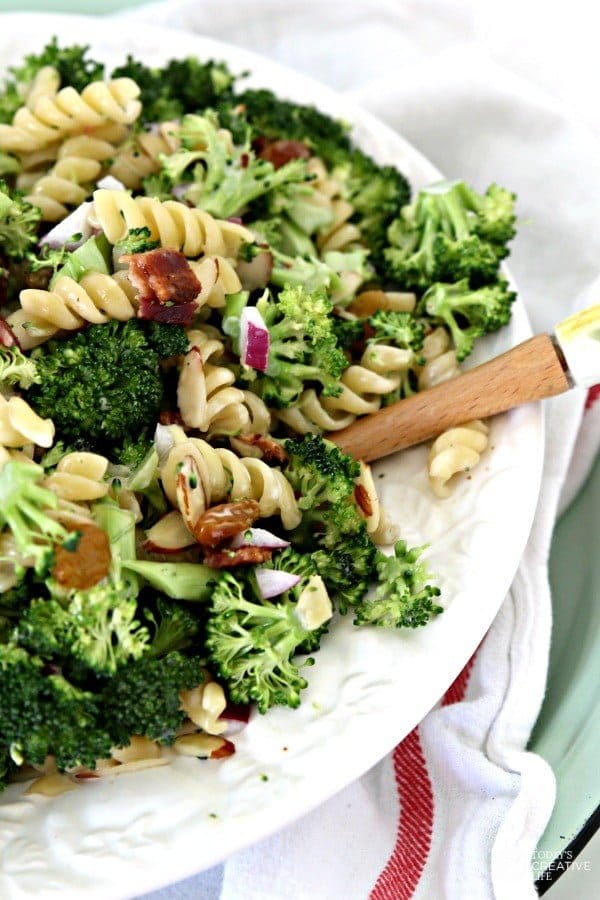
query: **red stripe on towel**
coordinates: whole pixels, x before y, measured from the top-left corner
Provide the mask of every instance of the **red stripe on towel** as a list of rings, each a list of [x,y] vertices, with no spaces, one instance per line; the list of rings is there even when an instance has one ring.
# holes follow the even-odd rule
[[[590,409],[598,399],[600,396],[600,384],[597,384],[589,389],[587,395],[585,406],[586,410]]]
[[[400,811],[395,846],[370,895],[370,900],[411,900],[429,856],[432,835],[434,812],[433,794],[417,726],[393,751],[393,767],[400,804]],[[464,697],[476,655],[474,654],[442,698],[442,705],[449,705],[460,701]]]

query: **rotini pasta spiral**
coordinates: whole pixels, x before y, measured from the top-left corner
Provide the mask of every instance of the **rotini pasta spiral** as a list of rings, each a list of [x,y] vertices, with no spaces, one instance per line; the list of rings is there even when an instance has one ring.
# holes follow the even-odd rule
[[[242,289],[241,281],[232,263],[223,256],[206,256],[198,261],[191,261],[190,266],[201,285],[201,291],[195,299],[198,308],[205,306],[212,308],[220,308],[224,307],[227,295],[236,293]]]
[[[480,420],[474,420],[461,426],[447,430],[435,440],[430,450],[428,468],[430,484],[437,497],[446,498],[452,493],[452,480],[454,476],[460,473],[469,471],[479,463],[482,454],[488,445],[488,426]]]
[[[269,466],[261,460],[253,458],[240,458],[229,449],[213,447],[202,439],[188,437],[179,426],[170,426],[169,430],[174,441],[174,445],[160,469],[160,474],[165,493],[174,506],[178,505],[177,483],[181,465],[187,457],[192,459],[197,469],[199,493],[195,499],[197,516],[216,503],[226,500],[254,499],[259,505],[261,516],[280,515],[284,529],[293,529],[300,523],[301,517],[291,485],[280,470]]]
[[[339,430],[351,424],[356,416],[369,414],[379,409],[384,396],[399,388],[401,375],[408,370],[413,360],[412,351],[381,344],[367,346],[359,363],[349,366],[339,380],[343,391],[336,397],[319,397],[313,389],[306,389],[296,407],[276,411],[277,418],[298,433],[316,433]]]
[[[219,434],[236,434],[249,429],[250,417],[244,402],[246,397],[241,389],[234,387],[235,375],[227,368],[213,361],[223,356],[224,346],[222,342],[198,329],[187,333],[192,345],[184,360],[178,383],[178,406],[185,424],[204,433]]]
[[[33,110],[42,97],[51,98],[57,94],[60,86],[60,74],[56,68],[52,66],[43,66],[36,74],[27,91],[25,99],[25,104],[28,109]]]
[[[446,329],[440,326],[426,336],[420,355],[425,361],[424,365],[414,368],[418,375],[418,385],[420,390],[424,390],[458,375],[460,371],[455,351],[452,347],[450,337]]]
[[[147,197],[131,197],[127,192],[102,189],[94,192],[94,205],[93,218],[105,234],[110,242],[114,244],[125,238],[130,229],[144,227],[149,228],[152,240],[158,240],[163,247],[180,250],[189,258],[196,258],[203,254],[236,259],[241,243],[254,240],[251,232],[243,226],[233,222],[216,219],[204,211],[191,208],[177,201],[161,201]]]
[[[100,81],[89,83],[80,94],[73,87],[64,87],[53,96],[43,95],[38,98],[33,108],[23,106],[16,112],[11,125],[0,124],[0,149],[19,153],[36,151],[71,134],[81,133],[90,128],[95,128],[111,122],[128,125],[136,120],[141,110],[141,104],[138,99],[140,91],[136,83],[130,78],[120,78],[105,82]]]
[[[141,186],[143,179],[160,170],[160,157],[164,155],[171,155],[179,148],[178,129],[178,123],[167,121],[157,125],[156,129],[140,132],[118,149],[110,169],[111,174],[123,183],[127,188],[135,190]]]
[[[49,419],[43,419],[37,415],[27,402],[23,398],[16,396],[6,397],[0,394],[0,446],[6,448],[22,448],[31,444],[46,448],[50,447],[53,443],[55,431],[53,422]]]
[[[108,461],[105,457],[98,454],[87,452],[73,452],[65,455],[58,463],[55,470],[44,480],[44,486],[55,492],[60,499],[78,503],[83,502],[88,502],[99,499],[107,494],[109,489],[109,483],[103,480],[108,468]]]
[[[119,279],[102,273],[89,272],[78,282],[67,276],[60,276],[51,290],[27,289],[21,291],[20,300],[21,308],[12,313],[7,319],[22,348],[27,350],[44,343],[60,330],[76,330],[85,323],[102,324],[114,319],[125,321],[136,315],[136,309],[131,298],[133,289],[124,274]],[[125,284],[130,285],[126,291]]]

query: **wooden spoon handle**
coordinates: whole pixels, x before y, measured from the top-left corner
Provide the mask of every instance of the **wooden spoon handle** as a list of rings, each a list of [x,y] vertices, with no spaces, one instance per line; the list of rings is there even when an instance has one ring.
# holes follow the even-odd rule
[[[394,452],[438,436],[447,429],[474,419],[483,418],[505,411],[521,404],[557,395],[572,387],[561,353],[552,336],[541,333],[499,356],[446,382],[402,400],[371,415],[360,419],[345,429],[327,434],[328,438],[357,459],[372,461],[386,456]]]

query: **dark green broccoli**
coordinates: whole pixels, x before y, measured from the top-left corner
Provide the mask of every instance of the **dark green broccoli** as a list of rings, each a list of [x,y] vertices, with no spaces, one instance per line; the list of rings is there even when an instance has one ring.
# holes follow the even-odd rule
[[[154,657],[161,657],[173,651],[179,651],[187,648],[192,644],[200,629],[200,623],[197,617],[191,612],[189,608],[173,602],[167,598],[159,596],[156,601],[156,612],[145,610],[146,617],[154,624],[155,631],[148,649],[148,655]]]
[[[23,577],[11,588],[5,591],[0,594],[0,616],[11,620],[19,617],[29,604],[32,596],[34,596],[41,586],[36,583],[35,574],[32,569],[28,569],[23,573]]]
[[[150,67],[128,56],[125,64],[115,69],[110,77],[130,77],[138,84],[141,90],[142,111],[139,124],[157,122],[179,118],[186,113],[193,113],[214,106],[222,99],[230,97],[234,79],[226,64],[210,60],[204,63],[192,57],[181,60],[172,60],[163,67]]]
[[[387,556],[378,551],[376,564],[378,583],[372,594],[366,596],[355,612],[354,625],[370,624],[386,628],[414,628],[425,625],[433,616],[442,612],[443,608],[433,601],[441,594],[439,588],[428,583],[429,575],[426,565],[419,559],[424,547],[408,549],[405,541],[398,541],[394,548],[394,555]]]
[[[438,281],[454,282],[466,278],[473,287],[483,285],[495,280],[500,262],[508,253],[507,243],[515,233],[514,195],[495,185],[490,186],[484,195],[478,194],[461,181],[439,182],[422,190],[412,204],[405,206],[388,231],[390,246],[384,252],[386,263],[386,274],[393,280],[407,287],[423,289]]]
[[[180,325],[160,322],[151,320],[142,320],[141,325],[142,330],[149,345],[161,360],[183,355],[189,350],[189,341],[184,327]]]
[[[248,143],[231,149],[219,134],[218,125],[213,115],[188,115],[183,120],[179,134],[183,149],[162,159],[162,170],[173,186],[186,181],[189,185],[184,195],[185,200],[219,218],[226,218],[242,212],[251,202],[264,195],[289,188],[310,179],[305,160],[295,159],[276,169],[271,162],[256,157]]]
[[[339,378],[348,364],[345,355],[338,346],[332,326],[332,305],[323,290],[310,292],[299,287],[285,289],[275,298],[265,295],[258,302],[256,307],[269,331],[270,340],[267,369],[265,373],[248,370],[245,374],[251,382],[253,390],[260,394],[266,402],[276,407],[287,407],[298,401],[307,383],[316,383],[322,386],[324,396],[337,396],[341,391]]]
[[[111,455],[130,435],[141,435],[154,427],[159,414],[164,388],[159,362],[159,355],[150,343],[143,323],[135,318],[124,323],[115,321],[100,325],[93,325],[63,341],[52,340],[32,353],[42,382],[29,388],[28,399],[33,407],[41,416],[52,416],[59,438],[69,442],[78,441],[93,442],[96,449]]]
[[[8,746],[0,745],[0,794],[5,787],[12,771],[14,768],[14,764],[11,758]]]
[[[372,580],[376,548],[367,532],[365,520],[355,501],[355,481],[360,472],[359,464],[332,443],[318,436],[308,435],[303,438],[285,441],[285,448],[289,460],[284,474],[294,489],[303,517],[300,525],[293,534],[293,543],[312,555],[318,570],[333,597],[340,612],[345,613],[349,605],[358,605]]]
[[[113,741],[100,722],[100,708],[98,697],[74,687],[60,674],[46,674],[46,669],[38,658],[11,644],[2,644],[0,648],[0,732],[4,743],[9,746],[12,759],[18,764],[25,763],[42,765],[48,755],[53,755],[60,770],[80,766],[94,767],[96,760],[109,755]]]
[[[48,573],[54,560],[54,548],[58,543],[70,550],[75,549],[79,536],[77,532],[69,532],[48,513],[58,507],[58,497],[54,492],[41,486],[40,482],[45,476],[45,470],[40,466],[25,462],[11,460],[5,464],[0,473],[0,529],[8,527],[14,540],[16,548],[23,557],[31,559],[31,564],[37,574],[44,575]]]
[[[297,653],[312,653],[319,649],[322,636],[328,632],[328,623],[332,613],[332,609],[323,580],[319,575],[314,560],[310,554],[301,554],[290,547],[280,552],[276,553],[270,562],[265,563],[265,567],[277,569],[300,577],[300,581],[284,595],[297,603],[297,613],[306,627],[310,626],[306,638],[297,648]],[[327,618],[322,624],[314,625],[314,618],[322,619],[325,614]]]
[[[206,645],[211,665],[226,685],[229,698],[235,703],[256,702],[262,714],[274,705],[283,705],[295,708],[300,704],[300,692],[308,685],[294,657],[306,640],[310,638],[310,631],[303,626],[297,614],[295,601],[287,595],[274,601],[264,600],[252,589],[251,578],[245,578],[242,573],[223,572],[216,579],[208,612]]]
[[[425,335],[425,323],[408,312],[404,312],[384,310],[379,310],[367,319],[372,332],[367,343],[383,343],[392,344],[402,348],[417,350],[422,348]]]
[[[31,358],[25,356],[19,348],[15,346],[8,348],[0,345],[0,383],[7,385],[17,385],[24,390],[40,380],[35,364]]]
[[[39,656],[64,658],[99,674],[112,674],[122,665],[143,655],[149,643],[149,630],[136,619],[136,598],[129,595],[125,583],[106,582],[96,585],[88,590],[75,592],[62,604],[56,599],[34,600],[18,622],[14,640]]]
[[[509,289],[505,280],[499,280],[493,284],[472,290],[466,279],[455,284],[434,284],[428,289],[419,302],[419,311],[427,315],[436,322],[446,325],[452,335],[458,360],[462,362],[471,352],[476,338],[496,330],[508,323],[511,316],[511,306],[517,295]]]
[[[10,123],[15,113],[23,104],[28,89],[39,70],[46,66],[53,66],[59,73],[61,87],[69,86],[80,92],[89,82],[103,79],[104,65],[87,57],[88,46],[79,46],[75,45],[63,48],[58,47],[56,36],[40,53],[27,55],[20,66],[9,68],[10,77],[4,85],[4,91],[0,97],[0,122]]]
[[[160,246],[160,242],[151,238],[151,233],[149,228],[147,226],[129,229],[125,238],[116,244],[114,250],[114,256],[118,259],[120,255],[134,254],[148,252],[157,248]]]
[[[37,233],[39,224],[41,220],[41,211],[24,200],[21,192],[10,190],[4,181],[0,180],[0,249],[3,256],[15,260],[20,260],[25,258],[38,239]]]
[[[335,316],[332,321],[333,330],[340,348],[344,350],[350,350],[355,343],[359,343],[363,341],[365,337],[365,324],[363,320],[357,319],[345,319]]]
[[[152,438],[146,435],[136,438],[127,438],[124,442],[117,455],[114,461],[120,466],[124,466],[132,472],[140,467],[149,453],[153,450],[154,444]]]
[[[131,735],[142,735],[165,744],[173,743],[178,729],[183,723],[185,716],[180,704],[179,691],[192,689],[204,681],[202,662],[198,657],[187,658],[178,652],[172,652],[160,658],[147,655],[120,668],[114,676],[107,681],[100,696],[100,701],[103,711],[103,718],[115,744],[123,746],[129,743]]]

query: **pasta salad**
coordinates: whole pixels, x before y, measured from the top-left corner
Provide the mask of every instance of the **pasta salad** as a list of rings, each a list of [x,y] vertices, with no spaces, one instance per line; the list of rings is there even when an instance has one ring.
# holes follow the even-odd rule
[[[340,452],[334,434],[359,417],[455,376],[477,338],[508,323],[514,296],[498,270],[515,230],[514,195],[494,184],[481,194],[462,181],[438,182],[411,196],[411,186],[397,168],[379,165],[354,145],[346,124],[266,90],[249,90],[222,62],[175,59],[159,70],[130,58],[112,73],[77,46],[60,48],[55,40],[10,72],[0,99],[0,780],[34,779],[28,791],[54,795],[89,780],[168,762],[170,752],[215,760],[235,752],[234,730],[255,709],[299,705],[314,655],[339,616],[350,615],[356,627],[411,628],[424,626],[443,609],[419,547],[410,549],[380,505],[369,466]],[[440,436],[430,448],[429,471],[433,491],[446,497],[459,473],[476,466],[489,441],[486,423],[473,422]]]

